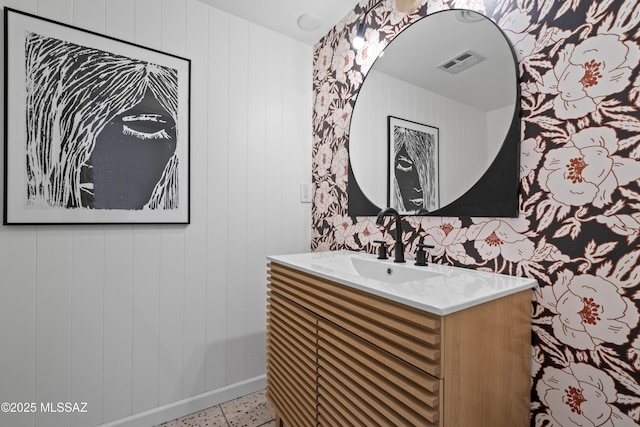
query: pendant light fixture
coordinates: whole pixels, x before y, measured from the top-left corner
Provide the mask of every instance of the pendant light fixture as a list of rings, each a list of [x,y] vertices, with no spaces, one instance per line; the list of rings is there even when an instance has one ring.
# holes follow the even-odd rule
[[[407,14],[412,13],[418,8],[421,3],[421,0],[396,0],[396,8],[398,12],[405,13]]]

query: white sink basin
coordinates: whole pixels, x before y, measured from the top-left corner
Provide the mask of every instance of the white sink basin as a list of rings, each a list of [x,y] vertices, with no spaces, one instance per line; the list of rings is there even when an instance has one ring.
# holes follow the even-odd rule
[[[269,260],[297,270],[370,293],[438,315],[444,315],[504,296],[535,287],[537,283],[535,280],[431,263],[427,266],[415,266],[413,261],[409,260],[405,263],[394,263],[392,259],[376,260],[375,255],[348,251],[335,251],[269,256]]]
[[[314,260],[313,265],[345,274],[354,275],[387,283],[400,283],[418,280],[423,280],[439,276],[442,274],[411,264],[394,263],[390,260],[381,260],[364,258],[357,256],[346,256],[337,258]]]

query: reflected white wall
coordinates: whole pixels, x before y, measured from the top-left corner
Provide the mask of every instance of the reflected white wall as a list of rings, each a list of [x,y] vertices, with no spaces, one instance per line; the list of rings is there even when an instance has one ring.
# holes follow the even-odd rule
[[[351,124],[349,146],[353,170],[364,193],[379,206],[386,206],[387,190],[387,116],[393,116],[439,128],[440,148],[440,196],[441,206],[448,204],[469,189],[469,182],[475,183],[490,163],[502,142],[510,123],[498,117],[499,111],[489,115],[481,110],[407,83],[385,74],[373,70],[368,74],[356,101]],[[499,143],[490,139],[503,132]]]

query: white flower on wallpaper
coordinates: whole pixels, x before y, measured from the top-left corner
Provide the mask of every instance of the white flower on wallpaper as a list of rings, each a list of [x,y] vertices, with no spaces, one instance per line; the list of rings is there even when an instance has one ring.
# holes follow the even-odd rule
[[[357,246],[354,236],[354,226],[353,221],[350,217],[338,214],[332,217],[330,221],[333,227],[335,241],[342,245],[343,245],[347,248],[351,248],[355,249]]]
[[[383,234],[381,229],[376,225],[374,220],[370,218],[359,220],[354,227],[357,234],[358,239],[361,245],[366,245],[373,246],[375,241],[378,240],[378,241],[385,240],[389,243],[394,242],[389,233]],[[393,233],[395,233],[395,227],[394,229]]]
[[[637,67],[640,59],[640,49],[635,41],[625,41],[620,36],[611,34],[601,34],[587,39],[578,45],[568,44],[559,52],[559,56],[552,70],[544,75],[540,87],[540,91],[557,95],[554,99],[554,107],[556,115],[559,119],[577,119],[598,111],[598,106],[610,95],[621,92],[629,85],[633,70]]]
[[[568,144],[563,147],[551,150],[547,153],[543,167],[538,174],[538,181],[543,189],[550,192],[553,199],[562,204],[576,206],[593,205],[600,208],[612,203],[612,194],[620,186],[625,186],[631,182],[640,179],[640,162],[616,155],[619,149],[619,142],[614,129],[607,127],[596,127],[584,129],[572,135]]]
[[[630,299],[618,292],[618,288],[609,278],[588,274],[576,274],[569,270],[564,270],[558,273],[558,278],[554,286],[546,287],[540,290],[541,298],[539,302],[554,314],[551,320],[555,336],[559,341],[576,349],[585,350],[596,350],[597,346],[608,343],[622,344],[628,341],[631,330],[638,326],[639,318],[638,309]]]
[[[365,34],[365,42],[362,48],[358,50],[355,60],[360,69],[361,72],[366,75],[373,64],[378,57],[380,52],[384,50],[386,43],[380,41],[378,31],[379,30],[368,28]]]
[[[467,228],[462,226],[462,222],[459,218],[447,217],[434,217],[425,228],[424,244],[431,245],[435,247],[429,250],[430,256],[439,258],[445,256],[449,259],[466,264],[472,260],[467,253],[464,245],[468,240],[466,234]]]
[[[494,260],[500,256],[506,260],[512,262],[517,262],[529,259],[533,256],[535,245],[525,234],[528,230],[529,222],[525,219],[521,218],[513,222],[501,219],[491,219],[487,220],[477,219],[472,219],[474,224],[468,227],[467,238],[471,241],[483,260]]]
[[[314,113],[318,116],[322,116],[327,114],[331,105],[334,101],[337,95],[331,92],[331,85],[325,81],[320,88],[316,91],[315,96]]]
[[[314,159],[316,164],[318,165],[317,171],[318,177],[324,177],[330,171],[332,163],[333,153],[331,147],[327,144],[320,144]]]
[[[547,427],[630,427],[637,426],[633,419],[624,414],[613,405],[619,398],[612,378],[602,371],[584,363],[573,363],[563,369],[548,367],[544,369],[543,375],[536,388],[541,399],[550,409],[550,418],[540,417]],[[536,422],[537,426],[542,424]]]
[[[344,80],[347,72],[353,68],[356,52],[352,49],[350,40],[353,38],[346,39],[340,40],[337,47],[334,51],[332,65],[332,69],[335,71],[337,80]],[[355,36],[356,29],[353,32],[353,37]]]
[[[335,203],[335,199],[332,195],[332,191],[327,181],[322,181],[315,192],[314,203],[314,207],[318,213],[324,213],[329,212],[331,205]]]
[[[353,107],[349,104],[345,104],[344,106],[336,108],[333,113],[331,117],[333,126],[332,128],[335,136],[339,138],[348,134],[351,119],[353,111]]]
[[[317,79],[321,81],[325,79],[330,71],[332,62],[333,51],[329,45],[325,46],[319,51],[318,56],[314,63],[314,71]]]
[[[335,153],[331,167],[331,172],[335,178],[335,184],[339,187],[344,191],[346,191],[347,184],[348,180],[348,169],[349,165],[348,150],[344,147],[340,147],[336,153]]]

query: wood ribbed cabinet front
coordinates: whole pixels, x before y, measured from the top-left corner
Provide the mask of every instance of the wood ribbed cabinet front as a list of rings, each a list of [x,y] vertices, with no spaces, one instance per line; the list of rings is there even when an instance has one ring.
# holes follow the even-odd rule
[[[275,292],[308,309],[320,317],[330,321],[398,357],[435,376],[440,376],[440,362],[441,320],[438,316],[355,289],[276,264],[271,264],[270,275],[270,288]]]
[[[268,295],[267,344],[267,365],[268,397],[286,422],[288,426],[316,426],[317,398],[316,386],[317,378],[317,347],[316,343],[317,331],[317,317],[307,310],[272,291]]]
[[[439,418],[439,399],[440,381],[427,373],[328,321],[320,320],[318,330],[318,373],[319,425],[324,427],[343,426],[359,426],[363,427],[378,426],[436,426]]]
[[[267,395],[276,410],[279,427],[284,423],[289,427],[393,426],[448,427],[524,427],[529,423],[530,290],[446,316],[438,316],[275,263],[269,263],[269,282],[267,346]]]

